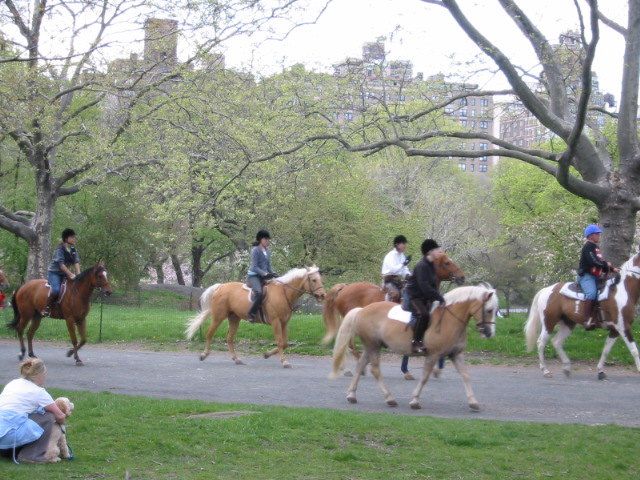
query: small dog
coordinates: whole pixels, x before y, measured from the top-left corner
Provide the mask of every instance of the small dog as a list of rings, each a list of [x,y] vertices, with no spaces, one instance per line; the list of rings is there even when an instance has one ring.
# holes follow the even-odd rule
[[[63,424],[57,423],[54,424],[45,456],[46,462],[58,462],[61,460],[60,455],[64,458],[72,458],[67,443],[65,426],[63,421]],[[54,400],[59,409],[64,413],[67,419],[75,408],[73,403],[66,397],[60,397]]]

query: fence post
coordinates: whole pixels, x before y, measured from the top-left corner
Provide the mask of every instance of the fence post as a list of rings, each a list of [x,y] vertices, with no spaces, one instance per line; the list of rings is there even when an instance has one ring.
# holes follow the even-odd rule
[[[99,336],[98,343],[102,343],[102,335],[103,315],[103,299],[101,295],[100,298],[100,313],[99,332]]]

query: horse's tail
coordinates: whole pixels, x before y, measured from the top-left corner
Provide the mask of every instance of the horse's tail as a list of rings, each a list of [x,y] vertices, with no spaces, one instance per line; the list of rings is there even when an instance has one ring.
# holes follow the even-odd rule
[[[340,283],[333,286],[326,294],[323,304],[323,320],[327,331],[321,342],[325,344],[332,340],[336,336],[339,320],[339,313],[336,306],[336,300],[339,293],[347,284]]]
[[[11,304],[14,312],[14,316],[12,320],[6,324],[8,328],[13,330],[17,330],[18,325],[20,321],[20,314],[17,303],[16,298],[17,294],[21,287],[20,285],[14,292],[11,299]]]
[[[536,345],[536,341],[540,334],[542,327],[542,320],[539,307],[539,300],[545,289],[541,289],[535,296],[532,302],[527,320],[524,327],[524,332],[525,334],[527,351],[532,351]]]
[[[346,360],[346,355],[353,343],[356,332],[357,319],[362,308],[360,307],[356,307],[348,312],[343,321],[338,331],[333,351],[333,368],[329,378],[336,378],[339,372],[343,367]]]
[[[200,301],[201,312],[190,320],[187,324],[187,328],[185,331],[185,335],[188,340],[192,339],[195,334],[204,322],[211,314],[211,298],[213,294],[222,284],[215,284],[207,289],[201,296]]]

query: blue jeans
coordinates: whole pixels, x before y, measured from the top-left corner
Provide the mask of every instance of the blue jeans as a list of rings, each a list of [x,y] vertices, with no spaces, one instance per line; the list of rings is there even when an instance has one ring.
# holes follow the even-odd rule
[[[403,356],[401,364],[401,369],[402,373],[407,373],[408,371],[408,365],[409,357],[407,356]],[[441,357],[438,362],[438,368],[441,369],[444,367],[445,357]]]
[[[65,277],[52,272],[48,272],[48,282],[51,287],[51,294],[56,297],[60,291],[62,281]]]
[[[578,276],[578,281],[583,290],[585,295],[585,299],[596,300],[598,292],[597,287],[597,277],[586,272],[583,276]]]

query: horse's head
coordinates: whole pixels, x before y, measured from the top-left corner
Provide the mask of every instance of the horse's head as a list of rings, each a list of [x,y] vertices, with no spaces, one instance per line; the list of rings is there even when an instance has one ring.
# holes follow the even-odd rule
[[[463,285],[466,279],[464,273],[456,263],[447,256],[446,252],[442,252],[441,254],[434,262],[436,270],[436,274],[439,280],[452,281],[459,285]]]
[[[484,291],[480,292],[482,305],[471,314],[476,320],[476,328],[482,337],[486,338],[490,338],[495,335],[496,324],[495,319],[499,308],[499,304],[496,291],[489,286],[483,286],[479,287],[484,289]]]
[[[317,301],[324,301],[325,296],[325,292],[323,286],[323,281],[318,268],[315,264],[311,267],[307,267],[307,277],[309,284],[309,293],[312,294]]]
[[[112,294],[112,288],[109,282],[108,277],[107,271],[104,263],[96,263],[91,271],[90,280],[92,288],[101,290],[104,294],[108,296]]]
[[[3,265],[0,265],[0,293],[4,292],[7,288],[8,288],[9,284],[8,280],[4,273],[3,269]]]

